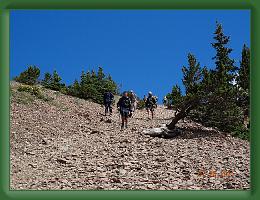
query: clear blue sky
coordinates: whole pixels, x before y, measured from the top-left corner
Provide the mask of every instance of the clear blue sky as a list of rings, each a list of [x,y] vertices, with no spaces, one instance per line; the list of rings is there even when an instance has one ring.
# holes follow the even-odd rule
[[[182,85],[181,79],[182,75],[181,67],[187,64],[187,55],[190,51],[195,55],[202,66],[214,67],[213,57],[215,52],[211,45],[213,41],[213,35],[216,25],[216,21],[222,23],[225,34],[231,36],[230,47],[234,49],[231,55],[238,65],[241,58],[241,50],[244,43],[250,47],[250,10],[244,10],[80,10],[65,10],[61,11],[49,10],[17,10],[11,12],[10,23],[10,37],[11,53],[10,62],[10,74],[11,78],[17,75],[26,69],[28,65],[36,65],[40,67],[42,76],[46,72],[52,72],[56,69],[66,84],[71,84],[75,79],[80,77],[82,70],[87,71],[102,66],[106,74],[110,73],[115,81],[122,85],[122,91],[132,89],[141,97],[149,91],[159,96],[161,102],[163,96],[170,91],[174,84]]]

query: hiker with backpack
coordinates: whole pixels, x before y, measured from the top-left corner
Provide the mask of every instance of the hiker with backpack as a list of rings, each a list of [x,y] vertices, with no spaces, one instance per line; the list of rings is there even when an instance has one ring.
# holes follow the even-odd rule
[[[130,91],[129,95],[128,95],[131,101],[131,109],[133,113],[136,109],[137,103],[137,99],[136,94],[132,91],[134,90],[130,90]]]
[[[145,103],[147,99],[147,98],[145,94],[143,100]]]
[[[168,97],[164,96],[163,103],[164,106],[167,106],[168,102],[167,104],[167,98]]]
[[[128,93],[126,92],[124,92],[122,96],[119,100],[117,104],[118,109],[119,109],[122,121],[121,128],[122,131],[124,128],[124,127],[127,128],[128,118],[131,112],[131,101],[129,97],[128,98]]]
[[[152,120],[154,116],[154,110],[157,106],[156,102],[156,98],[153,96],[151,90],[148,94],[148,97],[146,98],[145,105],[148,115],[148,119],[150,119],[149,116],[149,111],[151,112]]]
[[[111,106],[113,102],[114,98],[114,96],[110,91],[106,91],[108,92],[105,92],[103,97],[103,101],[105,108],[105,115],[107,115],[107,113],[110,113],[111,116],[112,112],[112,106]]]

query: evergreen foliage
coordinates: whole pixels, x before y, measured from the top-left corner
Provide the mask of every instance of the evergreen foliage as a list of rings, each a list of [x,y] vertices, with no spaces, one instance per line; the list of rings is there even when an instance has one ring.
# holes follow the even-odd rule
[[[36,66],[29,66],[27,69],[18,76],[14,78],[15,81],[29,85],[33,85],[36,84],[40,75],[40,69]]]
[[[238,105],[244,109],[245,111],[245,113],[247,109],[249,113],[249,104],[250,86],[250,78],[249,80],[250,74],[250,49],[245,45],[244,44],[242,51],[242,58],[240,62],[240,67],[238,72],[237,81],[239,93],[238,100]]]
[[[99,67],[97,73],[93,70],[86,72],[82,71],[79,82],[76,78],[72,85],[66,86],[63,82],[62,84],[62,79],[56,70],[51,74],[47,71],[44,75],[44,79],[41,82],[42,86],[49,89],[62,92],[62,93],[85,99],[93,100],[91,101],[101,104],[103,103],[103,94],[108,91],[112,92],[114,94],[119,94],[119,88],[115,81],[112,79],[111,75],[105,75],[102,67]],[[15,78],[16,81],[28,84],[29,85],[33,85],[37,82],[39,75],[40,77],[40,72],[39,68],[30,66],[26,71],[22,72],[19,76]]]
[[[99,67],[97,74],[93,69],[90,73],[89,71],[85,73],[83,70],[80,77],[80,81],[75,80],[73,84],[70,86],[68,86],[68,94],[85,99],[88,99],[100,104],[104,103],[103,102],[103,96],[105,92],[109,91],[113,93],[114,94],[119,94],[119,90],[117,85],[110,75],[105,75],[102,67]]]
[[[211,46],[216,50],[216,55],[214,58],[216,68],[208,70],[206,67],[201,68],[194,55],[188,53],[188,67],[183,66],[183,82],[186,92],[184,96],[180,96],[181,92],[177,85],[173,87],[172,93],[166,96],[171,100],[171,104],[176,110],[175,118],[172,121],[167,128],[174,129],[177,122],[181,119],[188,117],[207,126],[215,127],[222,131],[229,132],[236,136],[240,137],[244,139],[249,139],[249,130],[244,125],[244,116],[243,107],[239,105],[238,100],[240,100],[242,88],[248,88],[245,90],[249,90],[249,49],[244,46],[242,53],[242,59],[239,70],[234,64],[234,60],[230,58],[230,54],[233,50],[227,46],[231,38],[224,35],[223,29],[221,24],[217,23],[216,31],[214,33],[214,41]],[[249,101],[240,104],[249,106]],[[239,71],[239,75],[237,79],[237,71]],[[238,84],[236,84],[236,79],[238,80]]]
[[[61,78],[56,70],[55,69],[53,73],[52,76],[49,72],[45,73],[44,78],[42,81],[42,85],[47,88],[50,89],[57,91],[62,91],[60,92],[66,93],[66,87],[64,83],[61,83],[62,78]]]

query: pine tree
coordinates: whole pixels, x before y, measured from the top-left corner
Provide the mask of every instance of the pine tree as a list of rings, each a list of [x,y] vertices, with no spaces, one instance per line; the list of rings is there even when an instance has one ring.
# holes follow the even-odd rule
[[[103,71],[103,68],[102,67],[98,67],[98,71],[97,76],[98,81],[102,81],[105,77],[105,75]]]
[[[179,87],[180,86],[175,85],[172,90],[172,101],[174,105],[175,106],[173,106],[176,111],[175,113],[175,117],[172,121],[168,126],[169,129],[174,129],[177,122],[182,119],[188,116],[191,110],[192,110],[198,106],[199,106],[200,100],[199,87],[201,82],[203,78],[203,71],[200,67],[200,65],[197,61],[194,55],[190,54],[188,54],[188,67],[183,66],[185,67],[182,68],[183,74],[183,78],[182,80],[185,87],[186,92],[186,96],[181,96],[181,91]]]
[[[244,113],[244,124],[245,124],[247,128],[249,128],[250,118],[249,119],[250,105],[250,49],[245,45],[244,44],[242,51],[242,58],[240,62],[240,66],[238,74],[237,82],[238,86],[238,97],[237,102],[238,106],[242,108]]]
[[[236,76],[237,67],[234,64],[234,60],[230,58],[230,54],[233,50],[227,46],[229,45],[230,37],[226,36],[225,35],[221,24],[217,23],[214,39],[216,41],[211,45],[216,51],[216,55],[213,59],[215,59],[216,69],[211,71],[207,81],[214,83],[214,87],[210,87],[211,91],[209,97],[210,103],[206,104],[204,108],[203,107],[204,112],[202,117],[203,121],[201,122],[208,126],[212,126],[217,127],[221,130],[231,132],[241,123],[242,118],[242,114],[241,110],[236,105],[236,97],[237,92],[236,88],[232,83]]]
[[[179,102],[180,103],[182,97],[181,92],[181,91],[180,87],[176,84],[177,85],[173,86],[171,95],[172,97],[173,105],[176,104],[176,106]]]
[[[87,90],[88,86],[87,76],[84,71],[82,71],[80,78],[80,91],[79,93],[81,98],[87,99],[88,97],[89,94],[90,96],[88,89]]]
[[[92,81],[95,81],[97,78],[96,72],[93,70],[91,70],[91,75]]]
[[[68,87],[68,94],[74,96],[79,97],[80,95],[80,85],[78,81],[79,80],[75,80],[73,84],[72,85]]]
[[[52,75],[48,72],[44,74],[44,79],[43,79],[41,84],[45,87],[50,87],[50,86],[52,79]]]
[[[243,90],[248,91],[250,90],[250,75],[249,77],[250,69],[250,49],[244,44],[242,51],[242,60],[240,62],[240,66],[238,74],[239,74],[238,79],[238,84]]]
[[[189,95],[196,94],[199,84],[197,83],[200,83],[202,79],[202,70],[200,66],[200,63],[198,63],[195,57],[195,56],[190,53],[188,55],[188,63],[189,63],[188,67],[183,66],[182,70],[183,74],[183,78],[182,80],[184,85],[186,89],[186,95]]]
[[[220,85],[229,85],[231,81],[235,78],[235,73],[237,69],[238,68],[234,66],[234,60],[229,57],[229,55],[232,51],[232,49],[227,47],[227,45],[230,41],[230,37],[224,35],[223,29],[221,24],[217,22],[217,25],[214,38],[215,42],[211,44],[213,45],[212,46],[216,51],[216,55],[213,59],[215,60],[216,68],[216,73],[219,86]]]
[[[89,71],[88,70],[86,74],[83,70],[80,77],[80,81],[75,81],[73,85],[69,86],[69,90],[68,90],[70,95],[74,95],[84,99],[91,100],[97,103],[102,104],[103,102],[103,95],[105,91],[110,91],[115,94],[118,93],[118,87],[116,83],[115,83],[110,75],[106,76],[104,73],[102,68],[100,66],[98,73],[97,73],[93,70]]]
[[[45,73],[44,78],[41,83],[43,86],[49,89],[62,92],[62,93],[67,94],[68,90],[68,89],[64,83],[61,83],[62,78],[61,78],[56,70],[54,70],[53,74],[48,73],[50,72]]]
[[[29,66],[28,68],[17,77],[14,78],[15,81],[22,83],[29,84],[27,85],[32,85],[36,84],[40,75],[40,69],[36,66]]]
[[[54,70],[52,77],[51,85],[50,88],[57,91],[60,91],[63,86],[61,82],[62,79],[61,78],[56,70]]]

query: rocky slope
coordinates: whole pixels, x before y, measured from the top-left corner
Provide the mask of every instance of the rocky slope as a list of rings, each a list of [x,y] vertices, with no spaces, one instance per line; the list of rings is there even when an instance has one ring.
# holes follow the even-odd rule
[[[17,83],[12,83],[11,98],[11,120],[10,141],[11,189],[42,190],[84,190],[95,189],[106,190],[141,189],[145,190],[206,189],[249,189],[250,185],[250,146],[249,142],[222,134],[213,129],[204,127],[196,123],[184,121],[178,124],[183,133],[175,138],[169,139],[148,136],[142,133],[143,129],[157,127],[164,123],[168,123],[174,112],[159,106],[154,120],[148,120],[145,110],[137,111],[130,120],[128,129],[120,131],[120,122],[119,115],[115,109],[111,117],[103,116],[103,109],[100,105],[80,99],[68,96],[49,90],[44,90],[44,95],[49,97],[45,101],[32,96],[24,92],[17,92]]]

